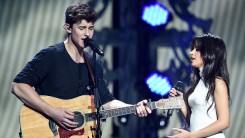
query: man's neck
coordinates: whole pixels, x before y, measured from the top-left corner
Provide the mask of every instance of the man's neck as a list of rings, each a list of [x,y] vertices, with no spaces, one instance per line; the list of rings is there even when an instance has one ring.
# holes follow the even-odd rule
[[[68,53],[73,60],[74,62],[79,63],[84,63],[83,48],[80,48],[76,46],[70,41],[68,40],[70,39],[67,39],[64,41],[65,47]]]

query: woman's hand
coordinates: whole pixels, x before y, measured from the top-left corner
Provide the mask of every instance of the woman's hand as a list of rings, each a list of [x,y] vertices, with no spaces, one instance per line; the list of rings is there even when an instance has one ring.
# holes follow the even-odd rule
[[[175,128],[173,128],[174,131],[178,131],[180,133],[172,136],[167,136],[167,138],[192,138],[191,133],[183,129]]]
[[[174,97],[181,96],[179,97],[183,98],[183,93],[179,91],[178,91],[174,88],[173,87],[170,91],[169,97],[170,95],[170,97]]]

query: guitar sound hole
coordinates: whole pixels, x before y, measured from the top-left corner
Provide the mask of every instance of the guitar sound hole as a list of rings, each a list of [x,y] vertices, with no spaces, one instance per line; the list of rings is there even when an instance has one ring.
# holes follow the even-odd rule
[[[73,114],[74,112],[74,117],[73,121],[76,122],[78,122],[79,123],[77,127],[81,127],[84,123],[84,117],[82,113],[78,111],[74,111]]]

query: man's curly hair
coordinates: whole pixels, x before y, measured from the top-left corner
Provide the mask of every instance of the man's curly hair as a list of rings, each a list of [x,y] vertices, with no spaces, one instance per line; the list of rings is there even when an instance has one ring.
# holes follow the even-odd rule
[[[65,16],[65,22],[69,24],[72,27],[73,24],[79,22],[84,19],[85,20],[88,22],[92,22],[94,23],[97,19],[97,14],[95,10],[86,4],[84,4],[76,2],[77,3],[72,4],[66,9]]]

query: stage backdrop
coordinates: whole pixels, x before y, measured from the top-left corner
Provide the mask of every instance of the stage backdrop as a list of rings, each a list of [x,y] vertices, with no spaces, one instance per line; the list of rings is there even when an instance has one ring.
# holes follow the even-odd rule
[[[15,76],[34,55],[41,49],[57,42],[63,41],[66,33],[63,28],[64,20],[64,12],[67,6],[74,1],[72,0],[18,0],[1,0],[0,5],[0,89],[0,138],[17,138],[19,130],[19,114],[22,104],[10,91],[12,81]],[[190,5],[189,10],[197,16],[204,19],[211,18],[213,21],[210,31],[222,37],[227,44],[228,56],[228,63],[231,79],[231,89],[232,105],[230,110],[231,114],[231,123],[230,128],[225,131],[227,137],[232,138],[245,137],[245,127],[244,123],[245,111],[244,109],[245,105],[245,96],[244,92],[245,86],[245,58],[244,53],[245,49],[244,45],[245,31],[245,17],[243,7],[245,4],[244,0],[196,0]],[[163,70],[168,67],[173,56],[172,49],[167,47],[158,49],[157,65],[159,70]],[[103,16],[97,21],[95,29],[98,31],[105,27],[111,27],[112,15],[112,0],[110,2],[103,14]],[[175,121],[177,117],[175,113],[171,118],[169,126],[165,129],[159,131],[159,137],[165,135],[172,133],[171,128],[179,125],[179,122]],[[102,137],[109,138],[111,137],[112,125],[111,119],[105,123]],[[180,20],[174,20],[169,27],[181,29],[185,30],[188,26]],[[110,68],[111,65],[111,58],[112,58],[110,49],[107,49],[105,58]],[[100,11],[103,6],[102,0],[96,6],[96,10]],[[196,32],[201,34],[201,32],[198,28],[194,28]],[[159,1],[159,2],[168,4],[164,0]]]

